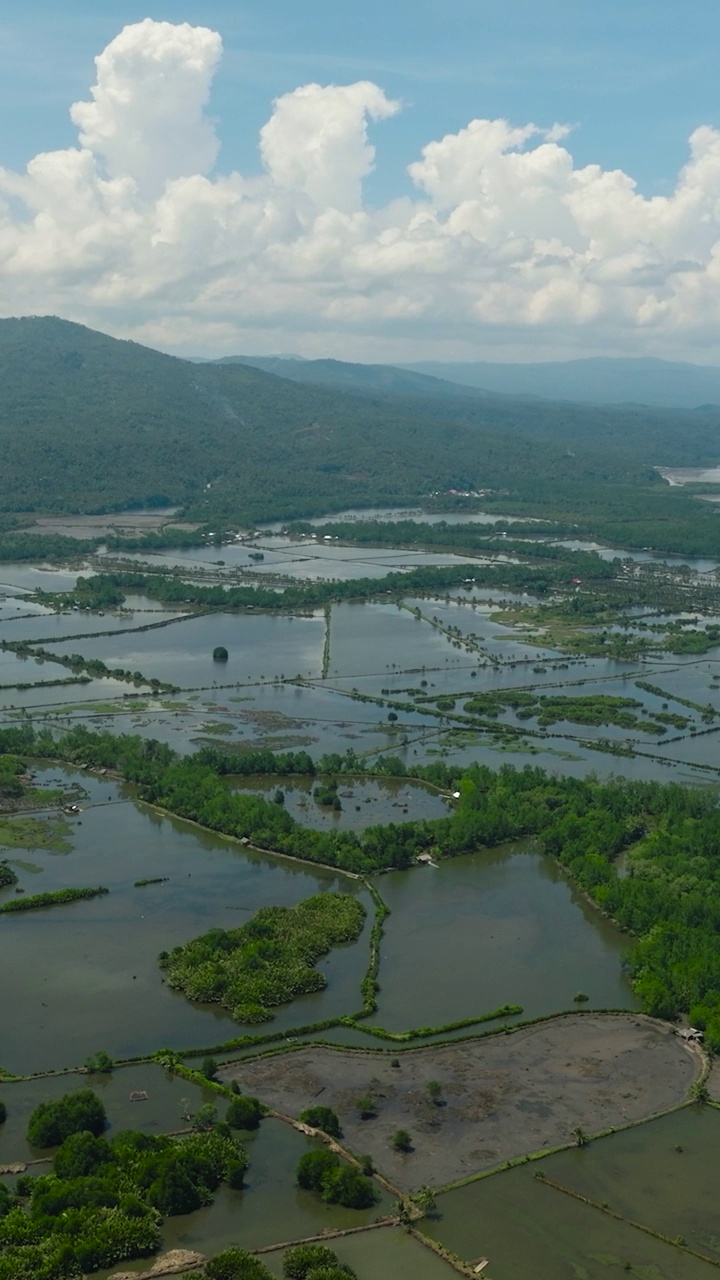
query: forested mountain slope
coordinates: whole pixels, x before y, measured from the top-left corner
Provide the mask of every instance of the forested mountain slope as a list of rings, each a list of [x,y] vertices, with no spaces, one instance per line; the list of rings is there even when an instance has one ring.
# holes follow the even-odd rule
[[[393,397],[396,406],[399,398],[426,418],[441,419],[494,432],[518,434],[528,438],[562,441],[572,448],[588,448],[610,455],[618,452],[655,466],[712,465],[720,462],[720,403],[698,412],[641,404],[613,404],[626,381],[623,365],[645,365],[645,361],[580,361],[567,363],[606,368],[602,383],[607,403],[588,404],[572,403],[569,399],[549,400],[525,394],[522,384],[514,395],[494,392],[391,366],[354,364],[333,360],[303,360],[279,357],[233,357],[220,363],[224,365],[243,363],[307,385],[311,384],[371,396]],[[539,369],[545,366],[426,365],[427,370]],[[668,365],[669,370],[695,367]],[[613,380],[617,365],[619,384]],[[505,381],[512,386],[510,371]],[[581,387],[580,372],[575,385]],[[595,399],[591,394],[578,399]],[[597,389],[597,374],[592,385]]]
[[[573,496],[609,486],[635,493],[641,488],[667,492],[652,466],[709,463],[717,460],[720,416],[603,409],[492,397],[403,394],[370,385],[364,395],[356,388],[300,384],[239,362],[201,364],[184,361],[53,318],[0,320],[0,511],[101,511],[147,504],[180,503],[196,516],[213,520],[310,515],[351,505],[415,501],[438,490],[500,489],[521,500],[552,502],[554,493]]]

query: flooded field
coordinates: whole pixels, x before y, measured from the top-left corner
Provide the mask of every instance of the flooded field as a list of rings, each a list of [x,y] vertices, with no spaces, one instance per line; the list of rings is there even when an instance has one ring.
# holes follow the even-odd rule
[[[0,650],[0,723],[66,731],[75,726],[160,740],[184,756],[206,746],[241,755],[249,750],[306,751],[338,785],[329,802],[316,777],[228,774],[227,786],[275,802],[303,826],[328,835],[384,824],[440,818],[452,812],[452,797],[397,773],[431,762],[536,765],[559,775],[674,780],[706,787],[720,782],[720,642],[703,654],[691,600],[666,586],[712,580],[718,564],[563,540],[562,546],[635,561],[615,573],[623,587],[650,572],[662,588],[648,607],[627,591],[628,606],[605,615],[588,589],[585,621],[552,616],[553,593],[477,589],[463,569],[479,560],[445,551],[345,545],[341,541],[289,537],[280,525],[242,542],[122,555],[122,561],[201,585],[353,582],[424,567],[459,566],[449,590],[348,600],[286,613],[250,609],[192,614],[189,600],[167,608],[144,587],[118,607],[49,611],[32,592],[68,590],[84,575],[121,562],[102,553],[83,563],[3,565],[0,574],[0,642],[30,641],[61,659],[72,655],[141,674],[137,682],[98,677],[63,685],[82,668]],[[507,1004],[523,1007],[509,1022],[585,1011],[513,1033],[439,1046],[434,1038],[384,1042],[349,1022],[322,1032],[330,1046],[251,1061],[249,1047],[222,1056],[221,1074],[292,1114],[319,1098],[338,1107],[350,1148],[368,1152],[401,1191],[448,1183],[569,1138],[572,1128],[622,1124],[683,1100],[700,1067],[665,1027],[648,1031],[625,972],[630,939],[577,892],[555,862],[520,842],[372,877],[389,911],[380,937],[377,1006],[368,1023],[398,1033],[485,1015]],[[308,1041],[293,1030],[360,1009],[375,907],[364,883],[326,869],[262,853],[158,813],[109,776],[45,766],[36,769],[35,786],[77,790],[79,814],[25,813],[20,827],[0,813],[0,849],[27,894],[102,884],[107,896],[0,917],[0,959],[11,980],[0,984],[0,1065],[19,1074],[77,1067],[99,1050],[117,1059],[149,1055],[163,1047],[201,1051],[244,1033],[281,1032],[289,1049]],[[646,1280],[702,1279],[720,1259],[720,1235],[713,1223],[720,1113],[691,1109],[440,1195],[422,1228],[494,1280],[605,1280],[624,1272]],[[325,989],[278,1007],[272,1022],[240,1026],[218,1005],[194,1004],[167,987],[157,955],[214,928],[235,929],[266,905],[287,905],[328,890],[358,894],[368,912],[361,938],[319,959]],[[295,1184],[296,1161],[313,1144],[286,1124],[267,1119],[248,1139],[251,1159],[246,1191],[221,1190],[212,1206],[164,1222],[163,1245],[213,1253],[232,1244],[254,1249],[367,1222],[392,1209],[392,1196],[363,1213],[327,1205]],[[147,1062],[89,1078],[75,1073],[2,1085],[9,1120],[0,1129],[0,1164],[37,1158],[24,1136],[35,1103],[89,1082],[104,1098],[112,1133],[128,1125],[150,1133],[173,1131],[215,1094]],[[448,1280],[453,1273],[441,1259],[396,1226],[337,1240],[337,1253],[365,1280]],[[490,524],[493,514],[346,512],[348,532],[361,517]],[[355,1093],[371,1086],[385,1091],[375,1120],[358,1118]],[[424,1092],[434,1074],[446,1091],[442,1106],[430,1107]],[[414,1141],[404,1155],[391,1146],[396,1125],[406,1125]],[[683,1237],[701,1256],[637,1229]],[[281,1276],[282,1249],[263,1256],[273,1275]],[[601,1009],[627,1010],[608,1032]],[[718,624],[717,601],[702,621]]]
[[[720,1258],[715,1189],[720,1168],[720,1113],[710,1108],[690,1107],[636,1128],[489,1178],[439,1197],[437,1221],[424,1223],[423,1229],[472,1262],[481,1257],[489,1258],[488,1274],[496,1280],[514,1280],[517,1276],[533,1275],[543,1280],[574,1280],[578,1276],[599,1280],[627,1271],[634,1275],[673,1280],[677,1277],[692,1279],[714,1275]],[[667,1240],[676,1239],[703,1256],[695,1257]],[[663,1240],[638,1228],[637,1224],[668,1238]],[[588,1197],[592,1205],[575,1197]]]
[[[196,1005],[167,988],[157,962],[158,954],[214,927],[236,928],[264,905],[291,905],[321,890],[357,892],[356,883],[344,877],[240,850],[238,845],[141,808],[122,797],[115,783],[96,784],[94,801],[71,821],[69,853],[4,849],[28,892],[101,884],[111,890],[107,896],[2,918],[2,946],[12,958],[15,980],[0,989],[0,1017],[6,1027],[22,1027],[22,1034],[3,1039],[1,1064],[17,1073],[82,1064],[87,1056],[101,1049],[118,1058],[152,1052],[165,1044],[191,1049],[239,1035],[240,1028],[221,1007]],[[354,945],[336,949],[318,963],[329,984],[325,990],[282,1007],[272,1025],[278,1029],[340,1014],[358,1005],[360,980],[367,963],[367,942],[364,936]],[[168,877],[167,882],[135,888],[136,879]],[[4,900],[13,889],[0,891]]]
[[[578,990],[588,996],[588,1007],[634,1008],[636,1004],[620,963],[629,940],[573,889],[553,862],[517,845],[443,861],[437,868],[426,867],[417,872],[390,872],[377,882],[392,913],[382,946],[382,965],[377,1022],[393,1030],[446,1023],[460,1018],[486,1013],[506,1004],[521,1004],[524,1018],[571,1007]]]

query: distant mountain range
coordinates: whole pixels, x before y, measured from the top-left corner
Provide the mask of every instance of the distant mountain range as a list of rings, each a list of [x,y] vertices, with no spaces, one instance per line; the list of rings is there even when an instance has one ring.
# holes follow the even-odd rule
[[[561,362],[517,364],[475,362],[471,363],[426,362],[402,364],[400,368],[470,388],[508,395],[531,395],[548,399],[600,404],[638,404],[689,409],[720,404],[720,368],[648,358],[590,358]]]

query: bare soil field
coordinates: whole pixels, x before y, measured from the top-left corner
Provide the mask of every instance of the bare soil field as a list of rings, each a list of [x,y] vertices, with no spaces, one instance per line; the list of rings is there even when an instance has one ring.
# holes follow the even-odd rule
[[[617,1016],[597,1014],[562,1018],[498,1036],[402,1052],[369,1053],[308,1047],[285,1054],[225,1065],[220,1073],[224,1081],[237,1080],[243,1092],[260,1097],[264,1103],[295,1118],[310,1105],[328,1105],[338,1113],[347,1147],[358,1153],[369,1153],[377,1167],[397,1186],[406,1190],[425,1184],[441,1186],[531,1152],[570,1141],[573,1129],[579,1126],[588,1134],[642,1119],[681,1102],[702,1067],[699,1052],[686,1046],[667,1026],[638,1015]],[[412,1151],[404,1155],[392,1149],[392,1137],[399,1128],[411,1134]],[[371,1094],[376,1102],[376,1117],[360,1120],[357,1102]],[[433,1079],[441,1085],[441,1102],[434,1103],[426,1087]]]
[[[152,511],[132,511],[102,515],[40,516],[34,524],[23,529],[22,533],[59,534],[79,540],[115,534],[138,536],[168,527],[184,530],[194,530],[198,525],[173,521],[176,508]]]

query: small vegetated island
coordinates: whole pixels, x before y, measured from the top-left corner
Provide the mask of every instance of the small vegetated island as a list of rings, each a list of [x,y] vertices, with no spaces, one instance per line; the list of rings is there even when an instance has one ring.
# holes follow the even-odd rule
[[[272,1018],[271,1009],[305,994],[322,990],[327,984],[326,978],[314,967],[315,961],[339,944],[355,941],[361,933],[366,913],[362,904],[351,894],[325,893],[308,898],[295,907],[264,907],[246,924],[234,930],[214,929],[160,957],[160,962],[167,975],[168,984],[194,1001],[219,1003],[230,1010],[237,1022],[258,1023]]]

